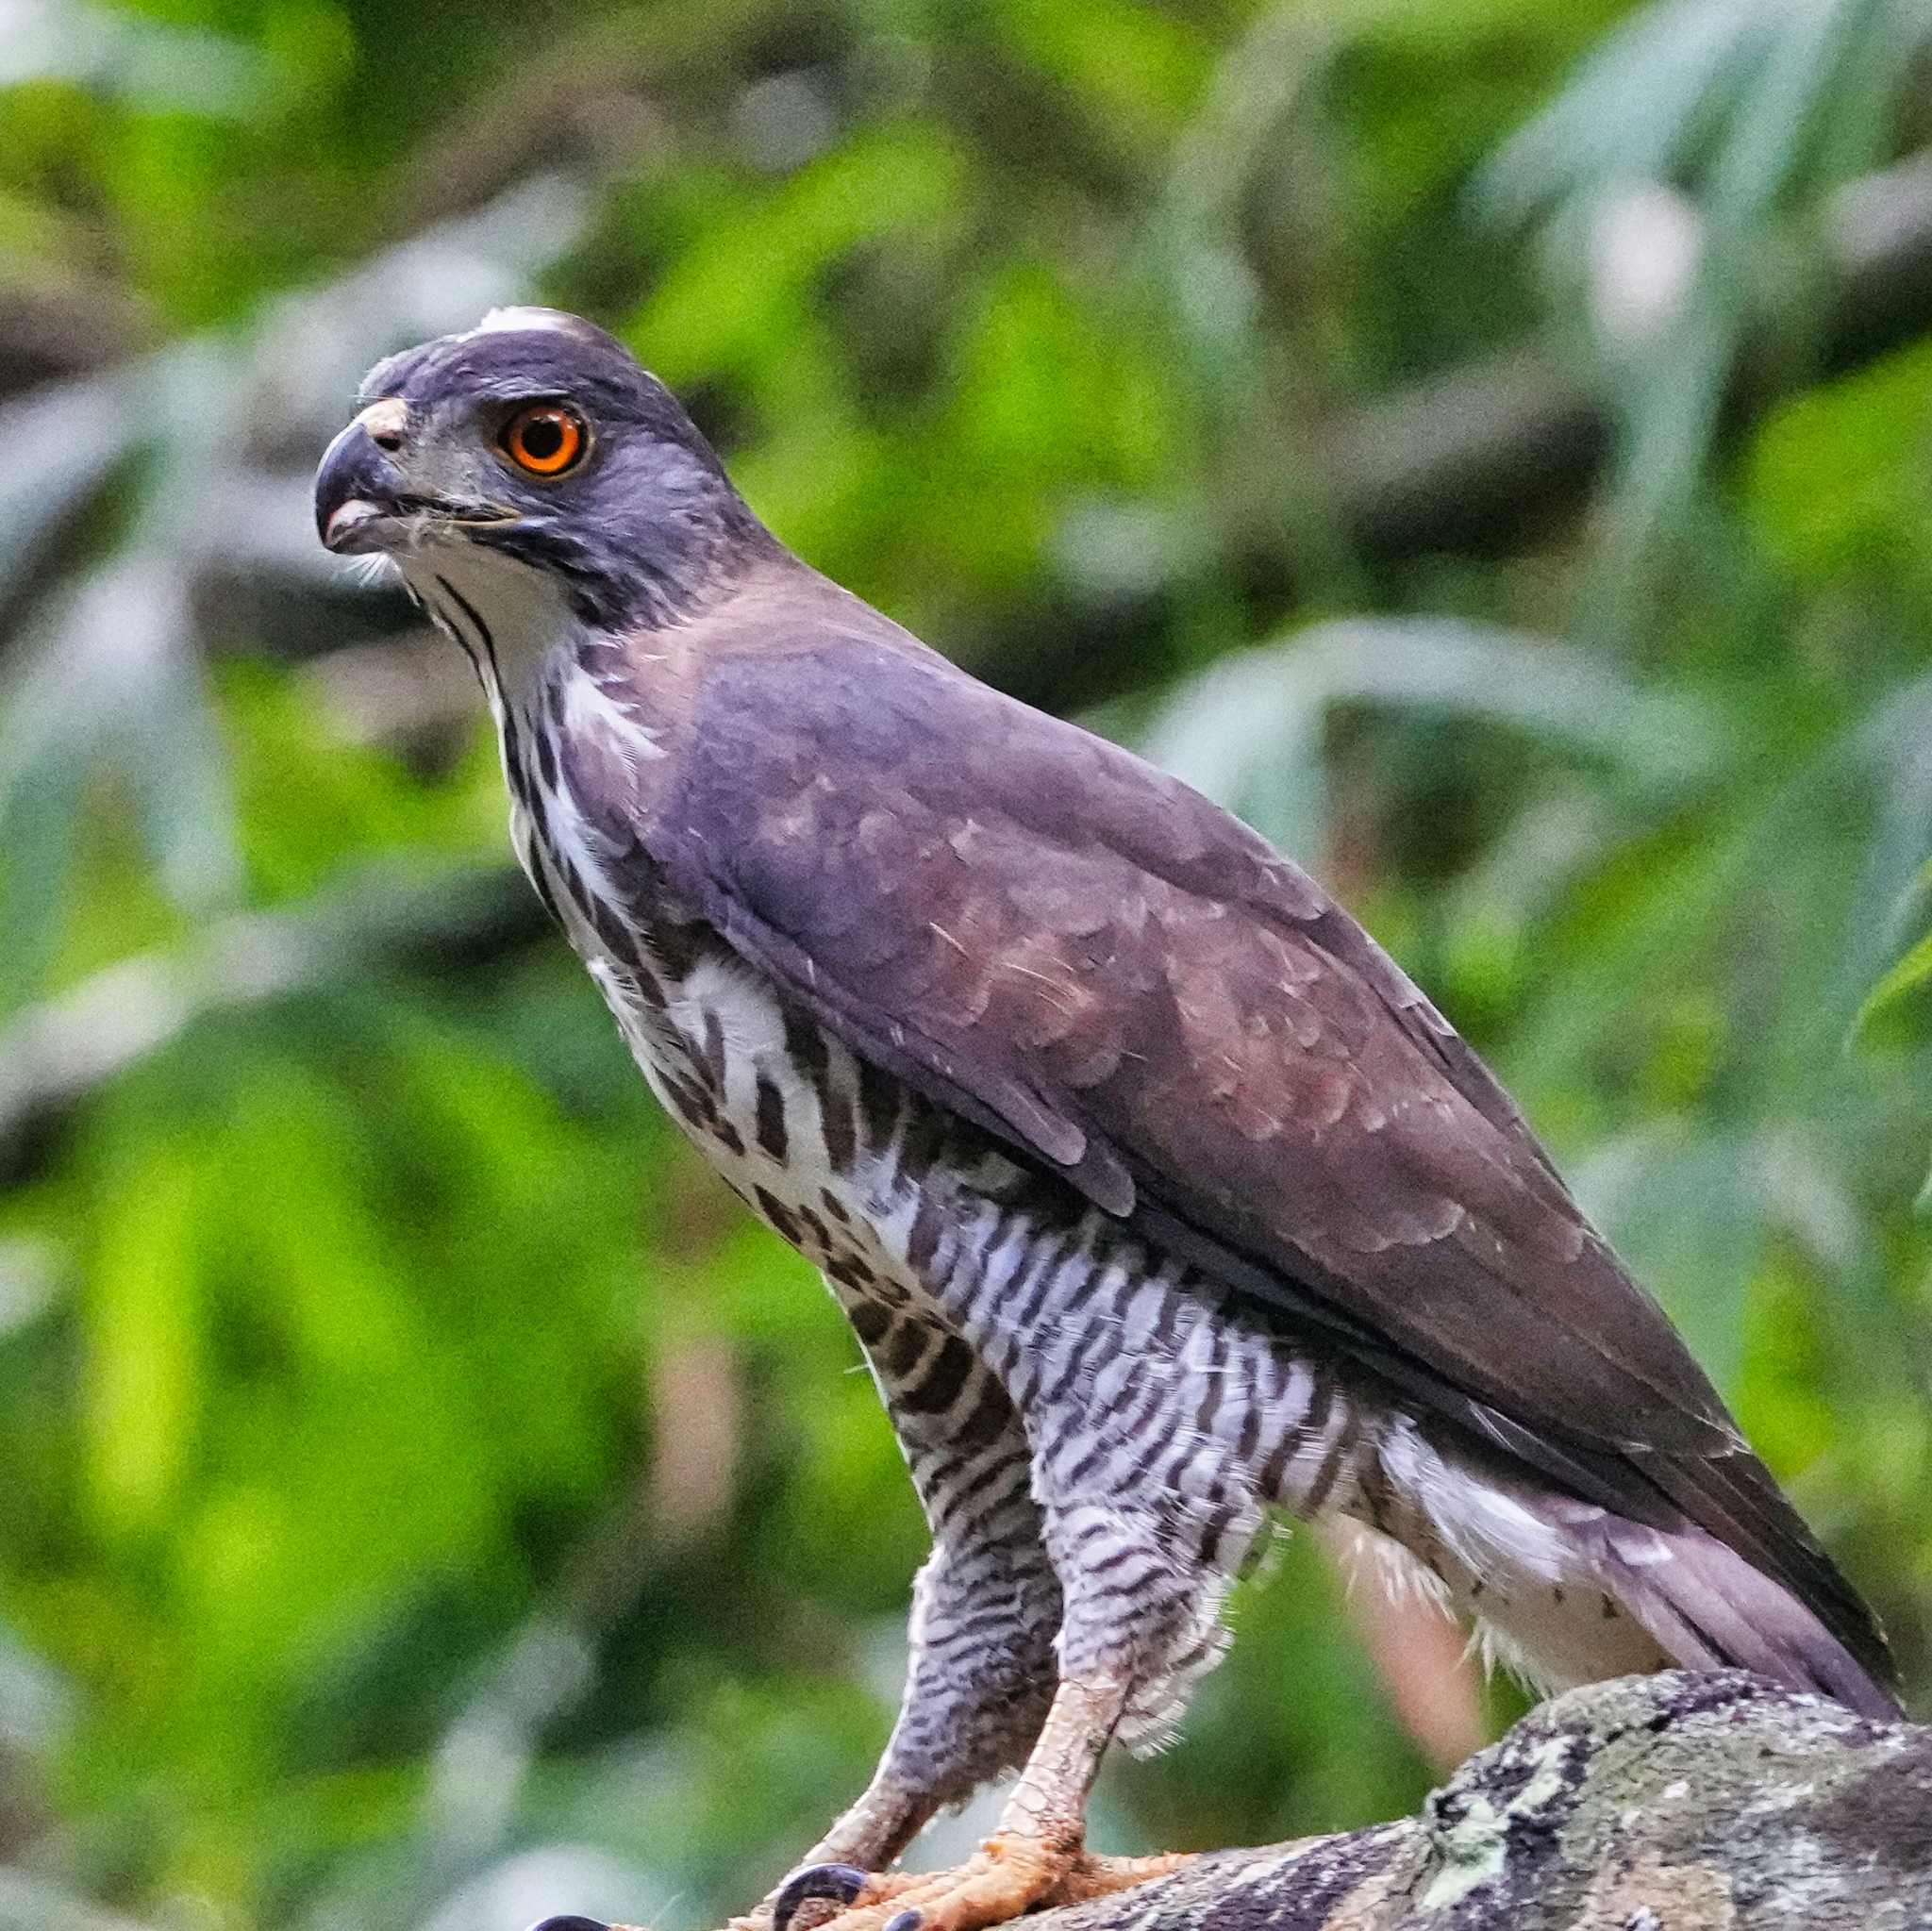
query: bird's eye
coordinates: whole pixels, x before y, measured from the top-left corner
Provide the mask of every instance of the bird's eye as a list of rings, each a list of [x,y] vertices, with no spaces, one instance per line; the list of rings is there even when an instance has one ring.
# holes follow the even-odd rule
[[[555,477],[570,470],[582,457],[587,441],[583,421],[573,409],[558,404],[541,404],[523,409],[507,424],[499,439],[500,449],[521,469],[534,475]]]

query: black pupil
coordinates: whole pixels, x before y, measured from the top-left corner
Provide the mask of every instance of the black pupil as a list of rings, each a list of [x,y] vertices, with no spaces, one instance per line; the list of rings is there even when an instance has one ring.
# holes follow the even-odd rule
[[[558,456],[564,446],[565,431],[562,418],[554,412],[530,417],[523,426],[520,439],[525,455],[538,462],[549,461]]]

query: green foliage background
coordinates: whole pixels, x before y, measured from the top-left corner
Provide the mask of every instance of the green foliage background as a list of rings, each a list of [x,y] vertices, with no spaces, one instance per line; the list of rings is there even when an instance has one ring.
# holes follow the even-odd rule
[[[1932,1690],[1932,1241],[1918,1200],[1932,1146],[1931,301],[1874,356],[1829,346],[1855,218],[1928,219],[1926,30],[1909,0],[714,0],[708,7],[295,0],[42,1],[0,24],[0,1924],[500,1928],[563,1907],[698,1927],[755,1897],[862,1781],[888,1723],[921,1523],[852,1341],[801,1263],[741,1217],[652,1109],[592,992],[508,873],[495,754],[461,667],[313,548],[306,476],[375,355],[523,295],[593,312],[685,393],[762,514],[795,548],[1000,684],[1134,741],[1235,805],[1331,882],[1503,1071],[1615,1240],[1680,1321],[1759,1445],[1888,1619],[1922,1712]],[[1273,1838],[1391,1815],[1426,1788],[1428,1745],[1327,1554],[1302,1537],[1240,1603],[1241,1641],[1170,1756],[1108,1773],[1095,1831],[1117,1847]],[[1452,450],[1522,396],[1556,397],[1503,467],[1524,474],[1587,418],[1605,426],[1593,488],[1510,505]]]

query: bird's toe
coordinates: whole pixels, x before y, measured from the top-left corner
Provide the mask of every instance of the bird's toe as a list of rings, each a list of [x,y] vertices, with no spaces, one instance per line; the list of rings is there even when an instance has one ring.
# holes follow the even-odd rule
[[[1001,1924],[1040,1905],[1056,1902],[1060,1882],[1080,1857],[1077,1849],[1025,1836],[995,1835],[968,1863],[950,1871],[901,1879],[889,1894],[874,1884],[825,1931],[984,1931],[984,1927]]]
[[[771,1906],[772,1931],[791,1931],[802,1905],[821,1900],[834,1906],[834,1916],[855,1905],[873,1879],[873,1874],[848,1864],[822,1863],[804,1867],[786,1880],[773,1898]]]
[[[1187,1853],[1133,1858],[1094,1856],[1074,1843],[1004,1832],[990,1839],[969,1862],[954,1870],[924,1876],[877,1876],[824,1931],[986,1931],[1041,1906],[1086,1902],[1167,1874],[1190,1860]]]

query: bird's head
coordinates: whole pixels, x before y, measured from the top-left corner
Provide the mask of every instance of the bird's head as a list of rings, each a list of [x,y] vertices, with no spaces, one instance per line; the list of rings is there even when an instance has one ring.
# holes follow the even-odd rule
[[[315,480],[316,523],[324,545],[341,555],[387,557],[416,590],[440,574],[510,586],[526,572],[560,594],[576,620],[606,629],[668,622],[686,612],[763,531],[679,403],[618,341],[581,318],[540,308],[494,310],[477,329],[436,340],[381,361],[363,382],[359,412],[327,448]]]

